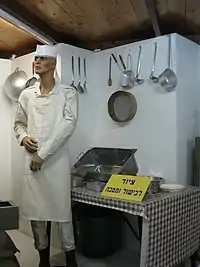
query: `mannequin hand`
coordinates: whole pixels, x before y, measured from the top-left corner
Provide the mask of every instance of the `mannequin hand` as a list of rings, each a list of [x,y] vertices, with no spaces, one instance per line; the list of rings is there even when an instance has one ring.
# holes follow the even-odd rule
[[[30,166],[31,171],[35,172],[42,169],[41,168],[41,167],[43,163],[44,162],[42,158],[40,158],[36,153],[35,157],[34,155],[31,161]]]
[[[37,146],[37,142],[34,138],[26,136],[22,141],[22,144],[29,153],[33,153],[37,152],[38,147]]]

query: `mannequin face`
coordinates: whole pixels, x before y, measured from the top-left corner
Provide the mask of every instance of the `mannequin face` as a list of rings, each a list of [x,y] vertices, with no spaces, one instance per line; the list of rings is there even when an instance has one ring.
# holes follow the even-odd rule
[[[34,60],[34,65],[35,73],[39,75],[40,76],[41,76],[49,72],[50,72],[54,73],[56,65],[56,60],[55,58],[47,57],[38,57],[36,56]]]

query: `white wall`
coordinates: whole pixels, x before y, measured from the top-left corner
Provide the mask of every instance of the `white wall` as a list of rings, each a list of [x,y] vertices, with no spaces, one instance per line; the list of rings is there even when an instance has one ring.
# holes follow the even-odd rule
[[[149,77],[152,65],[154,46],[153,42],[157,41],[158,45],[158,50],[156,71],[156,75],[162,72],[167,66],[167,53],[168,38],[166,36],[158,38],[144,41],[108,50],[95,54],[95,60],[94,64],[98,65],[98,69],[93,68],[93,74],[96,78],[96,92],[98,95],[98,105],[94,108],[98,110],[96,120],[95,145],[117,147],[137,148],[136,158],[140,168],[140,173],[147,175],[150,174],[160,175],[168,181],[176,181],[176,176],[177,172],[176,167],[176,92],[166,93],[163,89],[149,81]],[[107,111],[107,102],[111,94],[120,87],[118,85],[120,73],[116,65],[113,62],[113,72],[112,70],[113,85],[110,89],[107,84],[108,74],[108,62],[111,51],[117,54],[121,53],[125,58],[130,48],[131,49],[134,62],[134,69],[136,69],[138,50],[139,45],[142,45],[142,58],[141,75],[145,80],[145,84],[135,87],[129,91],[135,95],[138,105],[138,110],[135,118],[129,123],[124,126],[120,126],[111,120]],[[173,36],[172,40],[174,59],[175,57],[175,45]]]
[[[177,138],[176,142],[177,152],[177,181],[184,184],[190,184],[192,181],[191,173],[192,174],[191,168],[192,158],[192,151],[194,143],[194,138],[200,133],[199,129],[199,111],[198,113],[199,105],[199,86],[200,84],[198,79],[199,75],[199,63],[198,59],[199,45],[179,35],[176,35],[176,55],[177,67],[176,72],[178,79],[178,85],[176,89],[177,97],[177,102],[176,106],[177,112]]]
[[[0,59],[0,70],[1,68],[0,75],[0,147],[1,151],[0,156],[0,168],[1,172],[0,179],[0,200],[8,200],[12,199],[12,188],[11,167],[10,169],[11,161],[11,141],[10,143],[11,129],[10,125],[11,117],[11,111],[10,107],[11,103],[10,102],[7,98],[4,92],[4,82],[7,77],[11,72],[11,64],[10,60],[8,60]]]
[[[86,58],[86,61],[88,81],[87,85],[88,89],[88,94],[79,94],[79,117],[77,126],[75,131],[73,135],[70,139],[69,144],[71,160],[72,164],[77,161],[77,157],[79,153],[88,149],[88,147],[92,146],[93,138],[96,132],[95,125],[95,118],[96,112],[95,104],[97,96],[96,95],[97,90],[96,85],[96,77],[92,75],[93,68],[96,68],[93,62],[93,52],[78,48],[73,47],[65,44],[59,44],[58,47],[59,53],[61,57],[61,82],[64,84],[71,84],[72,79],[71,60],[72,55],[74,56],[75,72],[75,84],[78,85],[78,65],[77,63],[78,57],[81,57],[81,73],[83,76],[83,58]]]

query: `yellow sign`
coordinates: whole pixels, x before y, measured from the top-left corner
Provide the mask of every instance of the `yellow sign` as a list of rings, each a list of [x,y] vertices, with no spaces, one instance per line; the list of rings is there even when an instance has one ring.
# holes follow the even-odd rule
[[[134,201],[141,202],[143,199],[147,191],[152,179],[151,177],[145,177],[126,175],[112,175],[103,190],[101,194],[102,197],[115,198],[117,198],[129,201]]]

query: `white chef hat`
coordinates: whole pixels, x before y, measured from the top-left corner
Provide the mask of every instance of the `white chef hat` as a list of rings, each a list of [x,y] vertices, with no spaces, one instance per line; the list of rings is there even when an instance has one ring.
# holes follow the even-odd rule
[[[57,50],[56,46],[44,45],[37,45],[36,50],[36,56],[51,57],[56,59],[57,57]]]
[[[58,53],[57,48],[56,46],[44,45],[37,45],[35,55],[40,57],[50,57],[55,58],[57,62],[54,74],[55,79],[59,82],[60,80],[61,71],[60,68],[60,57]]]

